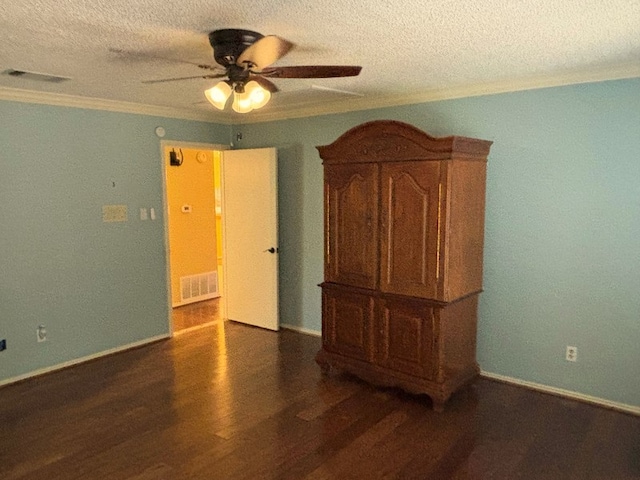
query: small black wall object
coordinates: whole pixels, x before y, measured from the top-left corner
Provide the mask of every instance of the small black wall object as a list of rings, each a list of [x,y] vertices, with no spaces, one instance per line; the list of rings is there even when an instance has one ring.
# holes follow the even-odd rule
[[[177,153],[174,148],[170,153],[170,165],[173,166],[181,166],[183,162],[183,157],[181,149],[180,148],[180,153],[179,157]]]

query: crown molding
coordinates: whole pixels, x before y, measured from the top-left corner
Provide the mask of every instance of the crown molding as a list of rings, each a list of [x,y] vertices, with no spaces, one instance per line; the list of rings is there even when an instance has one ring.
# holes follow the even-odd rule
[[[416,93],[384,96],[373,98],[366,97],[351,98],[329,103],[271,110],[267,109],[245,115],[217,112],[206,113],[190,110],[71,95],[0,87],[0,100],[109,111],[199,121],[229,125],[236,125],[258,123],[376,109],[462,98],[514,92],[579,84],[636,78],[640,77],[640,64],[634,63],[605,68],[561,73],[553,75],[546,75],[503,81],[429,90]]]
[[[437,101],[514,92],[579,84],[636,78],[640,77],[640,64],[636,63],[601,69],[596,69],[550,75],[543,75],[518,79],[480,84],[466,85],[451,88],[435,89],[417,93],[396,95],[374,98],[362,97],[342,100],[321,105],[307,106],[278,111],[261,111],[248,116],[237,119],[236,124],[256,123],[349,112],[432,102]]]
[[[65,94],[0,87],[0,100],[13,101],[17,102],[87,109],[154,116],[187,120],[202,121],[210,123],[233,124],[228,115],[216,115],[216,112],[206,113],[184,109],[157,106],[89,97],[77,96]]]

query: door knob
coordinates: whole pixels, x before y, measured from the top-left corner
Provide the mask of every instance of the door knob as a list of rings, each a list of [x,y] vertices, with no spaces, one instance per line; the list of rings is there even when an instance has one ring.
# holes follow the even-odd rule
[[[276,253],[277,249],[273,247],[272,247],[268,249],[263,251],[263,252]]]

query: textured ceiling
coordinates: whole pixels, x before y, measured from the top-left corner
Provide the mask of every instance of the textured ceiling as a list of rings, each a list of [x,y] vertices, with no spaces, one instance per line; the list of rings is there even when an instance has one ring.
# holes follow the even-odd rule
[[[287,79],[273,80],[281,90],[263,110],[247,114],[282,116],[313,107],[321,111],[400,103],[405,99],[455,91],[481,92],[499,85],[536,85],[537,80],[550,77],[583,80],[640,76],[640,0],[477,0],[473,3],[454,0],[260,0],[224,2],[209,0],[0,0],[2,43],[0,51],[0,70],[17,69],[67,77],[71,80],[56,84],[0,75],[0,88],[38,91],[190,110],[205,115],[221,115],[204,101],[203,90],[216,82],[202,79],[144,85],[141,81],[202,74],[197,66],[178,61],[214,64],[206,33],[219,28],[244,28],[283,37],[297,46],[275,65],[341,64],[363,66],[361,75],[353,78],[301,80]],[[339,93],[330,88],[355,94]]]

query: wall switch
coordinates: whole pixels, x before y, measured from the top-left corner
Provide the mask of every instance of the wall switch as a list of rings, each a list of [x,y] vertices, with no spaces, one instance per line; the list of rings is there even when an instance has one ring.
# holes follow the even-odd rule
[[[577,360],[577,347],[573,346],[567,346],[566,349],[566,357],[565,355],[566,360],[572,362],[576,362]]]
[[[150,210],[150,216],[151,220],[156,220],[156,217],[155,208],[151,207]]]
[[[148,219],[148,215],[147,208],[140,208],[140,220],[144,221]]]
[[[47,333],[46,329],[44,325],[39,325],[36,330],[37,337],[37,341],[38,343],[47,341]]]
[[[0,351],[2,351],[6,350],[6,339],[2,339],[1,341],[0,339]]]

